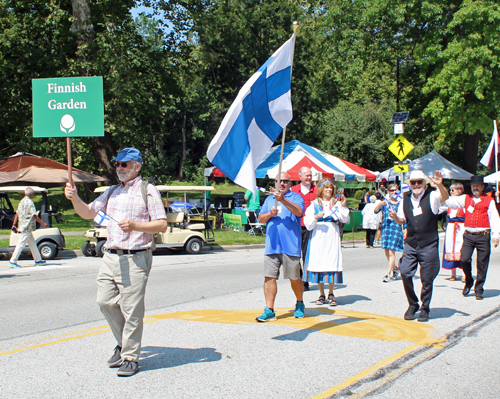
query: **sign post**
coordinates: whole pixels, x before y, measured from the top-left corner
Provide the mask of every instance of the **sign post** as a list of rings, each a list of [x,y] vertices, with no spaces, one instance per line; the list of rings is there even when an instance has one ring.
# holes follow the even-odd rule
[[[33,137],[66,137],[67,145],[68,171],[68,180],[73,187],[72,170],[71,137],[104,136],[104,114],[103,91],[103,77],[74,77],[70,78],[56,78],[32,79],[33,121]]]

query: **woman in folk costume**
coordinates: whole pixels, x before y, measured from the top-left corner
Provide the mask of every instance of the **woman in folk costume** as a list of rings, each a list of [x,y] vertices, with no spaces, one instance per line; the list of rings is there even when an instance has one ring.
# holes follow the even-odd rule
[[[386,257],[388,261],[388,269],[387,273],[383,278],[382,282],[389,282],[398,278],[399,274],[399,270],[396,264],[396,252],[403,252],[404,248],[403,227],[388,216],[391,209],[397,210],[402,198],[402,194],[400,193],[396,184],[390,184],[388,188],[388,196],[382,201],[377,204],[374,210],[375,213],[383,212],[382,233],[382,248],[384,249]]]
[[[451,274],[450,281],[456,281],[456,268],[461,268],[461,250],[463,242],[465,214],[465,208],[443,208],[447,210],[447,221],[444,244],[444,250],[442,266],[443,269],[451,270]],[[464,190],[463,185],[459,183],[455,183],[450,186],[451,196],[459,196],[463,194]],[[465,275],[461,281],[465,282]]]
[[[333,291],[335,282],[342,283],[343,279],[342,273],[343,269],[339,223],[349,223],[349,211],[345,196],[341,193],[339,204],[335,204],[333,183],[327,179],[322,179],[318,184],[317,197],[305,211],[304,220],[305,227],[311,231],[306,256],[303,280],[310,283],[317,283],[320,291],[320,297],[316,303],[320,305],[326,302],[324,287],[325,283],[329,283],[328,304],[335,307],[337,303]]]

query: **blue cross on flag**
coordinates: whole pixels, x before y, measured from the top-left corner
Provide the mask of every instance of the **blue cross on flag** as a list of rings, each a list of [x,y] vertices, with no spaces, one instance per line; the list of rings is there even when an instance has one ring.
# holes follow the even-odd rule
[[[295,33],[291,38],[276,51],[243,86],[224,118],[218,131],[207,151],[207,156],[210,162],[235,183],[256,192],[255,171],[274,142],[292,118],[291,89],[291,73],[295,41]]]
[[[100,225],[105,226],[107,226],[109,223],[111,219],[106,213],[100,210],[101,211],[98,211],[96,216],[94,219],[94,221]]]

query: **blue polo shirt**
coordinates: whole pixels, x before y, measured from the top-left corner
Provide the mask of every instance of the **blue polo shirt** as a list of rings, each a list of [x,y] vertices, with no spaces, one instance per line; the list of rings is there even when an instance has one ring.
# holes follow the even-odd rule
[[[277,206],[279,211],[276,217],[272,217],[267,223],[266,229],[265,250],[265,255],[278,254],[284,254],[299,257],[301,256],[301,226],[300,224],[301,218],[296,216],[287,209],[282,203],[278,202]],[[300,194],[289,191],[285,194],[284,198],[291,202],[300,206],[304,213],[304,200]],[[270,195],[266,199],[261,209],[260,214],[270,212],[276,201],[274,196]]]

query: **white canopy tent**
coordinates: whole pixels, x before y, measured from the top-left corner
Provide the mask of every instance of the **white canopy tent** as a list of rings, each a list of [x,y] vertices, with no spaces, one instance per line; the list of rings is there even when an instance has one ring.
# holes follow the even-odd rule
[[[472,174],[455,165],[439,154],[435,150],[409,163],[409,171],[417,170],[421,170],[429,176],[432,176],[437,169],[443,174],[443,179],[462,180],[470,180]],[[377,181],[394,181],[396,176],[393,167],[379,174]],[[409,178],[409,173],[405,173],[404,179]]]
[[[500,171],[499,171],[484,177],[484,182],[487,183],[493,183],[500,182]]]

